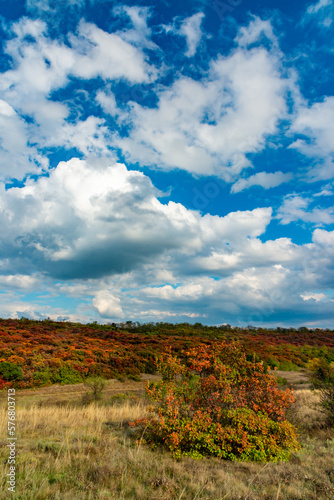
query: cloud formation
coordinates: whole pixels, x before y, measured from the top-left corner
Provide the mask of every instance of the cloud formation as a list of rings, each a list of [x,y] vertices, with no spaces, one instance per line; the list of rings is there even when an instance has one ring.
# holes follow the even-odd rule
[[[229,182],[235,179],[247,167],[252,165],[246,155],[260,151],[265,147],[266,138],[276,132],[279,120],[283,118],[287,111],[284,95],[288,82],[280,73],[280,62],[278,56],[261,47],[246,49],[240,47],[227,57],[219,57],[211,63],[207,77],[196,81],[188,77],[180,77],[169,87],[161,90],[158,94],[159,100],[156,107],[149,108],[134,102],[129,105],[128,113],[132,125],[128,137],[117,137],[115,144],[122,149],[127,159],[134,162],[138,161],[164,170],[181,169],[196,175],[216,175]]]
[[[251,14],[243,26],[222,18],[220,28],[215,26],[208,10],[195,11],[184,4],[177,6],[177,18],[171,6],[118,5],[111,10],[110,2],[90,3],[74,0],[68,2],[26,1],[27,16],[4,24],[3,63],[0,84],[0,279],[2,294],[0,315],[63,318],[82,321],[155,320],[283,324],[318,321],[327,326],[332,319],[334,216],[332,203],[334,99],[326,82],[326,71],[311,83],[306,74],[299,73],[298,59],[302,57],[281,34],[289,28],[277,11],[273,17]],[[328,13],[333,2],[321,1],[298,9],[300,31],[313,19],[317,32],[329,33]],[[194,191],[207,198],[200,211],[191,209]],[[214,185],[214,195],[207,195]]]

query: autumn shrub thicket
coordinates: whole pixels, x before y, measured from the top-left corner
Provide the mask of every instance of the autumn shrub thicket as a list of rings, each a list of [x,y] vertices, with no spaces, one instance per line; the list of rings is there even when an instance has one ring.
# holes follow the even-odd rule
[[[210,455],[230,460],[275,461],[288,459],[291,453],[299,448],[295,428],[285,419],[285,411],[294,401],[292,391],[279,389],[274,377],[266,373],[261,363],[248,361],[244,353],[239,350],[238,346],[223,343],[218,346],[196,348],[183,353],[182,359],[169,352],[157,361],[157,367],[162,375],[162,380],[157,382],[147,382],[146,392],[153,402],[149,409],[150,416],[132,423],[142,434],[142,439],[154,445],[163,445],[173,452],[174,457],[188,456],[199,458]]]

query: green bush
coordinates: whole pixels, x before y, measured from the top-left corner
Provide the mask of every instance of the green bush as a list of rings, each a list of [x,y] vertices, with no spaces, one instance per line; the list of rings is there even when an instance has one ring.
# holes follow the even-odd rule
[[[88,404],[92,402],[97,402],[101,401],[102,397],[102,394],[106,384],[106,382],[103,378],[99,377],[91,377],[87,379],[85,383],[85,387],[90,391],[82,396],[82,403],[84,404]]]
[[[67,384],[74,384],[79,383],[83,381],[82,377],[79,373],[69,366],[65,365],[60,367],[59,366],[58,370],[52,373],[51,380],[52,383]]]
[[[279,364],[278,369],[279,369],[283,371],[298,371],[298,366],[292,362],[290,361],[280,361]]]
[[[9,362],[1,362],[0,365],[0,374],[5,381],[19,381],[23,379],[23,372],[22,368],[13,363]]]
[[[129,380],[137,381],[137,382],[141,381],[141,379],[140,375],[134,374],[128,374],[127,376]]]
[[[52,374],[51,370],[48,369],[43,371],[38,371],[33,374],[33,378],[34,382],[40,385],[46,385],[49,383],[51,383]]]

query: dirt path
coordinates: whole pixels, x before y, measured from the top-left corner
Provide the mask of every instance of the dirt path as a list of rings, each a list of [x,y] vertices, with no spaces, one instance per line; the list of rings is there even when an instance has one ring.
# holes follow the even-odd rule
[[[302,370],[295,372],[296,371],[291,371],[273,370],[271,373],[276,376],[287,379],[289,385],[295,390],[310,389],[311,385],[309,381],[308,375],[306,371]]]

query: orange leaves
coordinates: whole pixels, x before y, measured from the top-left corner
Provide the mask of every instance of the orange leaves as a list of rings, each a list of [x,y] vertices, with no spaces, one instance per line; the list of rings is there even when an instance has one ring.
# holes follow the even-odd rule
[[[288,458],[290,453],[298,447],[294,428],[284,420],[285,410],[294,399],[289,391],[282,391],[277,388],[275,378],[264,373],[261,363],[252,363],[246,360],[246,356],[234,345],[222,344],[191,349],[183,353],[182,360],[173,355],[169,352],[158,361],[157,365],[163,373],[163,381],[147,384],[147,394],[156,403],[149,409],[151,416],[139,425],[145,425],[147,442],[164,444],[177,458],[183,454],[197,458],[207,455],[212,455],[233,460],[276,460]]]
[[[312,358],[326,358],[327,362],[334,361],[334,332],[322,330],[296,331],[277,331],[261,329],[254,331],[241,330],[236,328],[209,327],[184,324],[177,325],[165,324],[131,325],[131,333],[120,327],[105,325],[83,325],[65,322],[22,320],[0,320],[0,359],[22,366],[24,374],[24,381],[27,387],[36,386],[34,374],[50,370],[53,374],[66,364],[75,364],[75,370],[81,374],[93,374],[98,369],[100,376],[114,378],[118,373],[124,376],[142,373],[152,373],[156,371],[155,358],[166,352],[168,357],[168,371],[163,366],[159,367],[165,381],[174,379],[185,380],[189,370],[197,374],[201,381],[202,398],[205,394],[217,392],[227,405],[233,401],[239,406],[247,405],[247,393],[264,392],[264,380],[260,377],[267,365],[294,368],[293,363],[301,366]],[[232,338],[238,338],[254,372],[254,378],[250,378],[250,368],[239,362],[240,351],[237,345],[230,345]],[[266,410],[275,418],[282,418],[268,400]],[[182,398],[183,404],[192,404],[192,391],[188,395],[183,391]],[[281,395],[272,395],[271,399],[276,399],[276,406],[288,403],[289,398],[284,402]],[[266,379],[268,387],[265,391],[272,392],[272,382]],[[233,391],[227,382],[231,380],[238,389]],[[227,352],[217,352],[225,344]],[[177,359],[181,356],[185,363],[180,364]],[[225,381],[224,389],[216,387]],[[245,384],[245,377],[252,382]],[[254,404],[259,406],[259,402],[255,400]],[[264,362],[264,368],[258,361]]]

